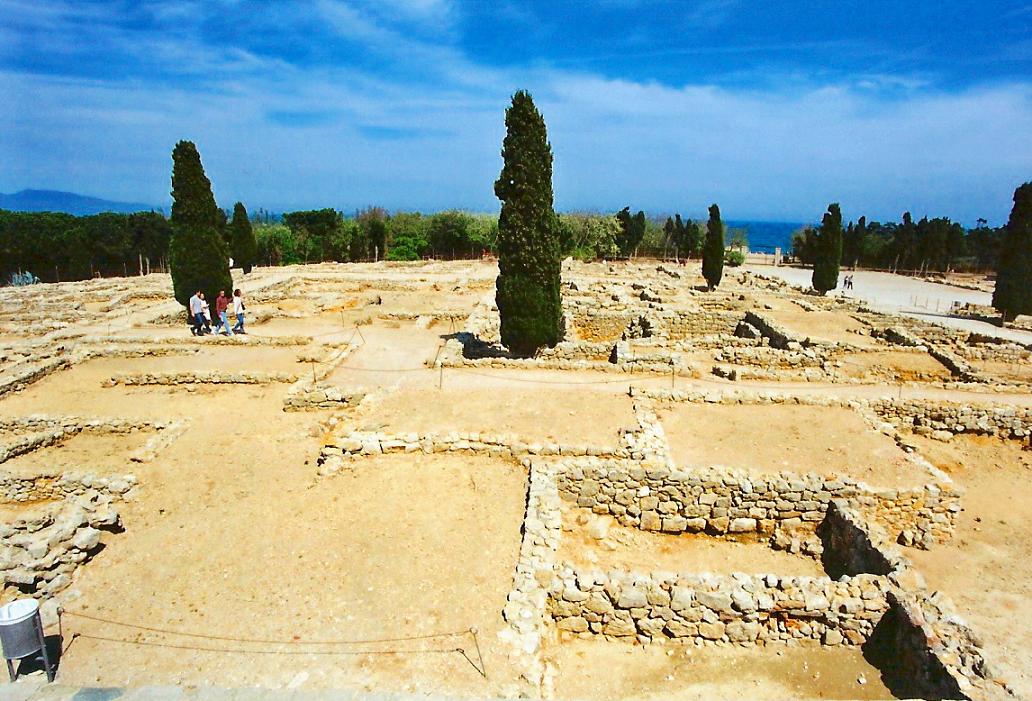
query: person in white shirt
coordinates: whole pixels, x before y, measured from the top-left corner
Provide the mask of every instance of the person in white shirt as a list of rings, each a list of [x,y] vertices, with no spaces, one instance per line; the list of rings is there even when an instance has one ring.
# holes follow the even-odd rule
[[[196,336],[202,335],[203,319],[203,293],[199,290],[189,299],[189,312],[192,334]]]
[[[234,290],[233,305],[233,313],[236,315],[237,321],[232,330],[235,333],[247,334],[244,328],[244,315],[245,307],[242,295],[241,290],[238,288]]]
[[[209,304],[204,297],[203,293],[201,293],[203,325],[203,332],[210,334],[212,330],[211,325],[211,317]]]

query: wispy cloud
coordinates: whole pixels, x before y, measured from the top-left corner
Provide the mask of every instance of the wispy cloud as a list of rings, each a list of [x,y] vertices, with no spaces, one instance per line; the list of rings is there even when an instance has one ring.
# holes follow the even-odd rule
[[[698,216],[710,201],[719,201],[731,217],[816,217],[828,201],[841,200],[848,215],[896,216],[904,209],[971,221],[978,215],[998,220],[1006,213],[1012,188],[1032,171],[1032,82],[1012,79],[945,89],[934,72],[861,65],[854,70],[811,63],[771,64],[768,57],[863,54],[869,44],[846,38],[649,48],[647,40],[637,56],[686,61],[746,55],[759,59],[736,74],[730,67],[684,78],[614,77],[606,62],[627,59],[620,51],[555,52],[530,61],[489,60],[464,46],[470,7],[443,0],[323,1],[272,5],[260,16],[231,1],[144,3],[128,14],[121,6],[0,0],[0,45],[13,36],[19,50],[0,48],[0,93],[10,98],[0,116],[0,191],[47,185],[124,199],[163,202],[168,192],[169,151],[180,137],[197,140],[220,201],[242,200],[269,207],[386,205],[405,208],[493,207],[504,107],[515,88],[530,88],[545,116],[554,150],[558,207],[677,209]],[[732,3],[697,3],[698,22],[727,23]]]

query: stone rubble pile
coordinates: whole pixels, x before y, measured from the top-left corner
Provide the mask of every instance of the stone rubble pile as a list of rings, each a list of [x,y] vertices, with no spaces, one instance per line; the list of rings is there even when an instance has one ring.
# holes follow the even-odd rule
[[[112,498],[94,488],[87,487],[79,491],[68,492],[77,496],[57,503],[34,507],[28,512],[12,521],[0,524],[0,576],[5,586],[16,586],[24,594],[39,598],[52,596],[70,584],[78,567],[91,558],[101,543],[102,529],[118,528],[120,522],[119,515],[111,505]]]

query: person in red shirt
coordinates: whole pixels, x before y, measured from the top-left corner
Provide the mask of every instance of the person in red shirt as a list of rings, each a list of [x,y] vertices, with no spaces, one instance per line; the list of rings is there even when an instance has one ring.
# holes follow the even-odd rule
[[[227,317],[227,309],[231,300],[225,294],[225,290],[220,290],[219,294],[216,300],[216,311],[218,319],[218,324],[215,331],[219,333],[223,328],[226,335],[234,335],[228,324]]]

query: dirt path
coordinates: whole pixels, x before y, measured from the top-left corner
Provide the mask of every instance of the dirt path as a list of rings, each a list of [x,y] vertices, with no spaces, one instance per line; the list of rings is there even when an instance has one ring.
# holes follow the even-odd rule
[[[955,301],[991,306],[991,293],[924,281],[919,279],[888,273],[868,271],[850,271],[854,278],[854,288],[844,292],[840,289],[831,294],[863,300],[878,310],[891,313],[901,313],[944,326],[1010,339],[1026,344],[1032,343],[1032,333],[1011,328],[1003,328],[986,322],[948,317],[946,313]],[[803,268],[780,266],[743,266],[747,270],[758,274],[780,278],[792,284],[810,287],[812,270]]]

